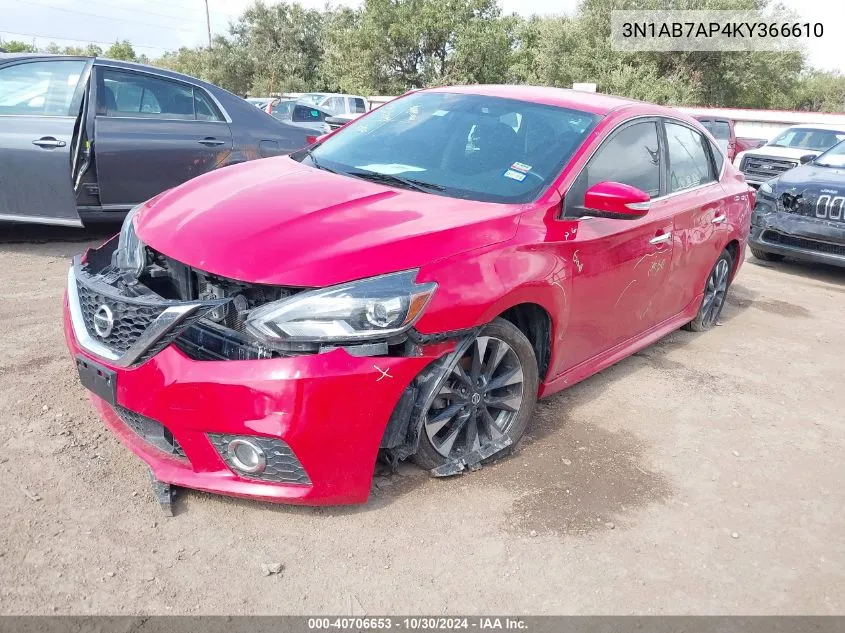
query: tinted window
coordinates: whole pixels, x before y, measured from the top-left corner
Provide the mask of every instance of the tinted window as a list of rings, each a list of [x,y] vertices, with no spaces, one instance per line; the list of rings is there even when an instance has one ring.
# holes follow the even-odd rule
[[[350,98],[352,105],[351,112],[356,113],[362,113],[366,112],[366,107],[365,102],[363,98]]]
[[[295,104],[292,115],[292,121],[297,122],[319,122],[324,121],[326,117],[331,115],[314,107],[303,104]]]
[[[712,165],[705,144],[706,140],[702,135],[688,127],[666,121],[665,126],[666,131],[669,166],[669,173],[668,192],[676,192],[710,182],[715,180]]]
[[[482,201],[518,203],[531,201],[547,188],[596,124],[597,116],[580,111],[522,101],[465,94],[429,92],[411,94],[386,104],[368,116],[354,120],[311,152],[320,165],[346,174],[398,176],[434,186],[434,192],[441,195]],[[301,154],[300,160],[311,160]]]
[[[656,122],[643,122],[630,125],[617,132],[601,146],[597,153],[593,156],[579,175],[566,197],[567,215],[577,215],[583,212],[584,194],[590,187],[600,182],[610,181],[630,185],[647,193],[652,197],[657,197],[660,192],[660,152]]]
[[[701,120],[700,122],[704,128],[708,130],[717,140],[730,140],[730,126],[727,121],[719,120]]]
[[[717,175],[721,173],[722,168],[725,158],[721,148],[711,142],[712,153],[715,163],[715,172]]]
[[[104,69],[103,74],[103,89],[100,104],[104,109],[107,116],[158,117],[166,118],[195,119],[193,90],[191,86],[140,74]]]
[[[211,98],[201,89],[195,88],[194,91],[195,107],[196,117],[198,120],[211,121],[223,121],[223,119]]]
[[[66,116],[71,114],[70,107],[80,76],[85,66],[85,61],[49,61],[18,64],[0,69],[0,114],[7,115]]]

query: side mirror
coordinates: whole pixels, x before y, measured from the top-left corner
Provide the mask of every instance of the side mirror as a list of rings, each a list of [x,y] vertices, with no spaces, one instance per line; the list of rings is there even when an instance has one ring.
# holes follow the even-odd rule
[[[802,156],[801,156],[799,160],[801,164],[806,164],[813,161],[817,156],[818,155],[812,154],[807,154]]]
[[[620,219],[635,219],[645,216],[650,206],[650,197],[647,193],[632,186],[612,181],[604,181],[596,184],[589,188],[585,194],[584,205],[588,211],[593,211],[600,215],[608,216]]]

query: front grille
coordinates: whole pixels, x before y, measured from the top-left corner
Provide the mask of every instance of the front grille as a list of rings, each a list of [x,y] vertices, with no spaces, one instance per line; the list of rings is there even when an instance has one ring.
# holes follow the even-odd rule
[[[238,332],[218,325],[212,322],[200,321],[185,329],[173,342],[181,351],[194,360],[212,361],[227,360],[254,360],[271,358],[280,354],[264,347],[249,339]]]
[[[86,329],[90,336],[101,342],[110,349],[120,354],[125,353],[138,339],[164,310],[166,306],[159,307],[122,301],[113,297],[107,297],[89,288],[81,283],[77,282],[77,289],[80,307]],[[113,315],[114,324],[110,333],[104,337],[100,336],[95,329],[94,318],[97,311],[104,305],[110,309]]]
[[[168,429],[158,421],[135,412],[118,405],[113,407],[115,412],[126,425],[139,436],[158,449],[168,454],[184,459],[186,458],[184,451]]]
[[[279,439],[255,436],[246,437],[227,434],[208,434],[209,439],[229,468],[243,478],[282,483],[293,483],[310,485],[311,481],[301,464],[287,443]],[[246,473],[238,469],[229,457],[227,448],[231,441],[238,438],[247,439],[261,448],[264,452],[266,460],[266,466],[264,471],[259,473]]]
[[[763,235],[763,241],[775,244],[780,244],[785,246],[834,255],[845,256],[845,245],[841,245],[825,242],[792,236],[773,231],[765,231]]]
[[[790,170],[798,165],[798,161],[790,159],[779,159],[754,156],[744,156],[741,166],[741,170],[746,176],[757,180],[761,180],[765,181],[775,177],[786,171]]]

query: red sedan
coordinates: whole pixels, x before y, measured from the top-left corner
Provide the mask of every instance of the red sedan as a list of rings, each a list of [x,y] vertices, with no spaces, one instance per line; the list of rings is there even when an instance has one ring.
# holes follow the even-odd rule
[[[488,461],[518,442],[529,426],[535,401],[592,375],[680,327],[703,332],[717,323],[729,286],[744,258],[752,205],[750,189],[699,123],[675,110],[606,96],[550,88],[474,86],[425,90],[405,95],[295,154],[229,167],[198,177],[139,206],[129,215],[119,236],[75,260],[69,272],[65,314],[66,337],[80,375],[105,423],[146,463],[161,482],[227,494],[291,503],[334,504],[366,502],[378,452],[391,461],[411,458],[437,475],[453,474]]]

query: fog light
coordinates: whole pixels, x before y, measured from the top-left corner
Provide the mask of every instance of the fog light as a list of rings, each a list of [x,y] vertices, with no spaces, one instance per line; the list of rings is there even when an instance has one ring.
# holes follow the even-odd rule
[[[256,444],[248,440],[239,438],[231,440],[228,444],[227,449],[228,456],[232,463],[237,469],[247,473],[259,473],[264,471],[266,466],[266,458],[262,449]]]

